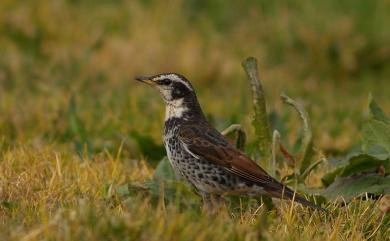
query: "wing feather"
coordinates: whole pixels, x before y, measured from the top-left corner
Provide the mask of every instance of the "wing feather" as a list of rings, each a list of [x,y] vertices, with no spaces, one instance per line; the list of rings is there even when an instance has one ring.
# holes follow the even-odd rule
[[[236,148],[229,143],[226,138],[213,128],[196,125],[187,125],[182,127],[178,135],[179,139],[186,150],[197,159],[201,158],[217,165],[225,167],[228,171],[249,181],[264,184],[272,183],[277,181],[266,173],[263,169],[241,151]]]

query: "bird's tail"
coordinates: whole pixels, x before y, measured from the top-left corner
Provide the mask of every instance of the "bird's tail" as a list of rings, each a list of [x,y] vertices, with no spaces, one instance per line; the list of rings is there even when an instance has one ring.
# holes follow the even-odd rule
[[[327,210],[314,203],[309,201],[287,187],[281,184],[278,188],[270,188],[266,190],[272,197],[275,197],[280,199],[293,200],[296,202],[300,203],[305,206],[315,209],[321,210],[326,212]]]

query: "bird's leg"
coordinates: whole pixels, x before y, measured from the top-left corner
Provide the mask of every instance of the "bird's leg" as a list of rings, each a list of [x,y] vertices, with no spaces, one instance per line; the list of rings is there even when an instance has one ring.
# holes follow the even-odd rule
[[[226,207],[226,201],[221,195],[213,194],[202,192],[201,194],[203,201],[203,210],[205,213],[214,214],[218,212],[221,208]]]
[[[212,194],[212,201],[214,202],[214,206],[215,206],[217,210],[219,210],[227,207],[227,203],[225,198],[221,195],[214,194],[213,196]]]
[[[211,194],[204,192],[199,192],[200,196],[201,195],[203,202],[203,212],[208,213],[212,213],[213,211],[213,204]]]

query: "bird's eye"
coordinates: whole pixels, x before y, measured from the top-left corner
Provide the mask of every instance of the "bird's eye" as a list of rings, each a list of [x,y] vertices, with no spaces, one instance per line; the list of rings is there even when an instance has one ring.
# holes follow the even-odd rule
[[[169,79],[161,79],[163,80],[159,80],[156,82],[160,85],[169,85],[173,82]]]

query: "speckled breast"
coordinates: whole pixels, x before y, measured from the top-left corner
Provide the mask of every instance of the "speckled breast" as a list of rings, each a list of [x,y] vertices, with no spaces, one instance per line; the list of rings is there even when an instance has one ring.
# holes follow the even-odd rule
[[[190,167],[190,162],[194,163],[194,158],[185,151],[180,142],[178,138],[179,125],[177,125],[177,120],[168,120],[165,124],[163,139],[168,158],[173,168],[177,175],[188,180],[186,173]]]

